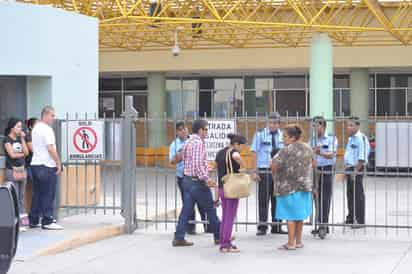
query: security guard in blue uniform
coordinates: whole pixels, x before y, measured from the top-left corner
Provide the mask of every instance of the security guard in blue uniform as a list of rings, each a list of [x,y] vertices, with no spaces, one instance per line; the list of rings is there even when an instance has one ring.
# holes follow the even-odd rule
[[[336,156],[338,144],[337,137],[326,132],[327,122],[322,116],[313,117],[313,135],[310,142],[315,154],[316,158],[317,173],[315,185],[316,187],[316,219],[317,223],[328,224],[329,218],[332,191],[333,173],[336,162]],[[323,225],[311,232],[314,234],[318,234],[320,229],[325,229],[325,233],[329,233],[329,229],[327,225]]]
[[[365,222],[365,197],[363,183],[364,169],[368,162],[368,158],[370,151],[370,145],[367,137],[360,130],[360,121],[358,117],[351,117],[347,123],[347,131],[349,136],[344,156],[345,170],[347,181],[347,187],[348,213],[345,223],[352,225],[352,228],[359,228],[364,226]]]
[[[276,113],[269,116],[267,127],[256,132],[252,144],[251,149],[256,160],[256,165],[255,176],[258,182],[258,195],[259,217],[259,222],[268,222],[269,201],[271,203],[271,207],[270,211],[272,216],[272,222],[280,222],[282,221],[275,218],[276,201],[272,191],[274,191],[273,180],[270,169],[272,155],[276,153],[279,149],[283,148],[283,135],[280,129],[280,115]],[[267,225],[260,224],[256,235],[261,236],[266,235],[267,229]],[[270,233],[287,233],[282,230],[280,225],[273,225]]]

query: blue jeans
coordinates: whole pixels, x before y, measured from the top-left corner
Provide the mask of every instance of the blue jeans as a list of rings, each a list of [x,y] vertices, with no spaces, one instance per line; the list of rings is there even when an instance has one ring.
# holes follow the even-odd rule
[[[47,225],[51,224],[54,220],[53,213],[54,215],[54,205],[56,192],[57,178],[56,171],[58,170],[55,168],[51,168],[44,166],[32,166],[33,184],[33,189],[31,210],[29,216],[30,224],[35,225],[39,223],[40,217],[42,218],[42,225]]]
[[[208,186],[206,186],[203,182],[199,181],[195,181],[190,177],[185,176],[182,181],[183,197],[183,207],[181,212],[179,218],[175,234],[175,240],[184,240],[188,227],[188,222],[193,211],[196,202],[204,211],[208,217],[210,229],[213,231],[215,241],[218,240],[220,236],[220,222],[217,216],[216,210],[213,199],[212,194]]]
[[[184,203],[183,196],[184,196],[183,191],[183,186],[182,188],[183,181],[183,177],[177,177],[177,182],[179,190],[181,194],[182,204]],[[206,215],[203,209],[198,204],[197,206],[202,222],[206,220]],[[196,224],[189,224],[187,230],[189,232],[195,232],[196,230]],[[193,206],[193,210],[189,217],[189,221],[195,221],[195,210]],[[207,230],[206,227],[207,227],[205,224],[205,230]]]

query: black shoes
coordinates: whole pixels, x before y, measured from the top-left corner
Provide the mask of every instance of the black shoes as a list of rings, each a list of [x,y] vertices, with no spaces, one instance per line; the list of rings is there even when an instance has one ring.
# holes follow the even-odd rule
[[[258,230],[256,234],[256,236],[265,236],[266,235],[266,231],[262,230]]]
[[[271,230],[271,234],[288,234],[288,232],[283,230],[281,227],[276,227],[278,228],[272,228]]]

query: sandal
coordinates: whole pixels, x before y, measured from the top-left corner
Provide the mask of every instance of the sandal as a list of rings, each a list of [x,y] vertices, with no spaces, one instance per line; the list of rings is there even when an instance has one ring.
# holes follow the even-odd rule
[[[230,252],[233,253],[238,253],[241,251],[234,245],[232,245],[230,249]]]
[[[230,253],[231,252],[231,248],[221,248],[219,249],[221,253]]]
[[[285,244],[281,246],[277,249],[279,250],[283,250],[287,251],[292,250],[296,250],[296,247],[291,247],[287,245],[289,244]]]
[[[295,248],[296,247],[298,249],[300,249],[304,247],[304,244],[296,244]]]

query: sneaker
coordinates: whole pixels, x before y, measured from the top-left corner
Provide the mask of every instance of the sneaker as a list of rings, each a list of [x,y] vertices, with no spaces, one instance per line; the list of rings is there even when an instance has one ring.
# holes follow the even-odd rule
[[[42,225],[42,229],[49,230],[63,230],[64,228],[56,223],[52,223],[47,225]]]
[[[19,232],[26,232],[27,230],[27,228],[20,226],[19,228]]]

